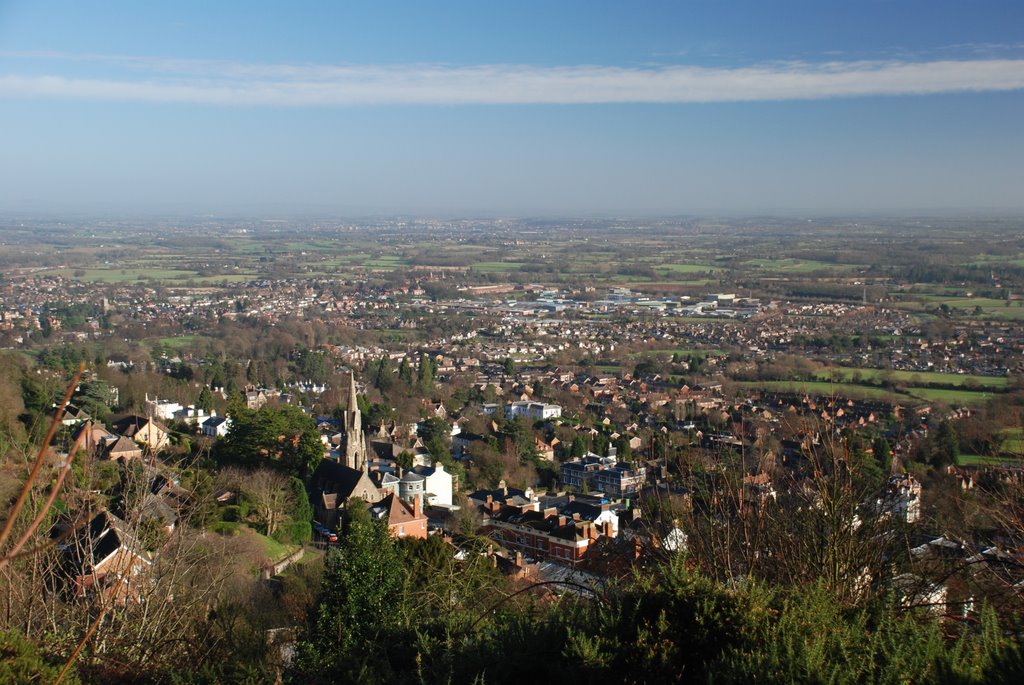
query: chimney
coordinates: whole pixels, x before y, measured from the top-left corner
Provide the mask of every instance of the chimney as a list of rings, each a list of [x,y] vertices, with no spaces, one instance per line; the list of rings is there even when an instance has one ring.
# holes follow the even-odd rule
[[[557,508],[553,507],[549,507],[544,510],[543,513],[544,518],[552,517],[557,516],[558,512]]]
[[[563,527],[567,524],[567,520],[565,516],[559,516],[558,519],[558,525],[559,527]]]
[[[422,495],[418,495],[413,497],[413,512],[414,518],[418,519],[422,517]]]
[[[486,498],[486,503],[487,505],[491,505],[493,503],[493,499],[492,495],[488,494]]]
[[[524,567],[523,555],[522,555],[521,551],[516,551],[515,556],[515,565],[520,568]]]
[[[613,529],[612,522],[605,520],[602,525],[602,535],[610,539],[613,537]]]

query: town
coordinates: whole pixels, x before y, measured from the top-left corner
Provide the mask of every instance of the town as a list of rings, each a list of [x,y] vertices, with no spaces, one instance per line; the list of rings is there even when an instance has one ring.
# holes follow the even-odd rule
[[[443,546],[433,553],[463,566],[475,558],[508,588],[536,588],[534,596],[588,595],[676,555],[723,584],[745,576],[775,582],[826,583],[835,596],[853,599],[895,591],[901,606],[966,621],[985,603],[1010,616],[1018,610],[1022,563],[1019,520],[998,496],[1021,485],[1020,374],[1024,357],[1023,270],[1008,258],[954,254],[927,274],[907,270],[896,246],[887,260],[864,263],[839,226],[815,228],[829,246],[806,255],[806,229],[734,227],[743,237],[718,253],[722,224],[665,224],[637,227],[659,256],[638,264],[621,226],[548,225],[503,242],[495,228],[447,221],[429,225],[356,227],[232,225],[207,246],[208,227],[174,226],[155,244],[151,228],[109,253],[102,226],[81,225],[13,230],[3,248],[0,327],[6,362],[5,450],[42,438],[71,377],[76,378],[45,460],[74,474],[50,534],[60,541],[54,574],[71,605],[144,606],[183,547],[219,545],[218,564],[265,587],[286,587],[345,541],[353,520],[374,520],[394,540]],[[941,252],[950,229],[913,228],[915,236]],[[46,238],[76,244],[55,263]],[[827,556],[796,551],[811,528],[810,547],[837,550]],[[1003,245],[1006,227],[995,225],[985,239]],[[777,253],[773,261],[753,258],[768,242]],[[274,628],[291,636],[289,620],[278,614]],[[17,488],[18,470],[10,470],[7,489]]]

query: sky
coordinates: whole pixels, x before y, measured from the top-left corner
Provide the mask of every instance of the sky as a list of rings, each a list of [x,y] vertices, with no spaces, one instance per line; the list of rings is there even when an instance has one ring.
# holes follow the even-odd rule
[[[884,212],[1023,212],[1024,193],[1024,3],[1019,0],[606,1],[268,2],[141,2],[0,0],[0,212],[221,213],[256,215],[637,216],[715,213]]]

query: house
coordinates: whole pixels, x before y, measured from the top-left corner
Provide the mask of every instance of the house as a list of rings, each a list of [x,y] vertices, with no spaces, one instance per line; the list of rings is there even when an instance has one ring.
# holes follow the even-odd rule
[[[91,418],[85,411],[71,404],[68,404],[65,409],[62,419],[62,424],[69,427],[77,425],[82,422],[90,420]]]
[[[411,503],[406,501],[393,494],[368,507],[372,519],[386,521],[390,535],[397,538],[427,539],[427,518],[422,509],[422,497],[414,497]]]
[[[247,408],[254,410],[258,410],[267,404],[268,400],[268,396],[266,392],[260,389],[251,388],[246,390],[245,395],[245,400]]]
[[[424,406],[429,416],[442,419],[448,419],[448,412],[443,403],[437,402],[429,402],[424,399]]]
[[[597,454],[589,453],[582,457],[571,460],[562,464],[560,471],[560,482],[565,487],[574,489],[578,491],[587,491],[594,489],[591,484],[602,466],[603,460]]]
[[[538,457],[550,461],[554,461],[555,457],[555,444],[557,444],[557,438],[552,444],[535,437],[534,440],[534,446]]]
[[[921,576],[911,573],[903,573],[892,579],[892,586],[902,606],[908,608],[918,607],[935,616],[941,616],[945,614],[948,600],[948,589],[945,584],[931,581]]]
[[[152,562],[141,543],[125,522],[108,511],[102,510],[89,521],[88,525],[73,531],[59,546],[62,556],[63,567],[71,582],[71,589],[76,596],[98,593],[107,601],[122,603],[138,600],[140,577]]]
[[[224,437],[230,429],[231,423],[230,417],[221,417],[214,415],[202,422],[201,426],[202,434],[209,437]]]
[[[443,464],[436,461],[433,466],[415,466],[412,471],[423,478],[424,495],[426,503],[432,506],[452,507],[453,503],[454,476],[446,471]]]
[[[119,436],[111,432],[101,423],[88,420],[76,426],[71,435],[72,439],[79,442],[80,446],[87,452],[92,454],[98,458],[106,458],[108,448],[117,442]]]
[[[142,457],[142,450],[139,444],[125,436],[118,436],[115,442],[111,444],[103,451],[102,456],[109,459],[116,461]]]
[[[169,434],[167,428],[152,419],[135,415],[128,415],[115,420],[111,424],[112,430],[121,435],[131,438],[145,447],[155,451],[162,449],[169,444]]]
[[[888,481],[886,491],[882,498],[878,500],[877,505],[882,513],[909,524],[914,523],[919,520],[921,511],[921,484],[910,474],[899,474],[891,477]]]
[[[521,552],[528,557],[539,559],[551,559],[572,565],[583,561],[592,543],[602,536],[614,538],[611,522],[605,522],[601,528],[587,521],[574,519],[561,514],[554,508],[538,511],[529,506],[519,507],[493,502],[483,507],[490,535],[504,546]]]
[[[507,487],[505,481],[501,480],[497,489],[484,489],[478,490],[469,495],[470,501],[477,506],[491,505],[492,503],[507,504],[519,507],[527,506],[535,510],[539,510],[539,500],[531,487],[524,490]]]
[[[641,489],[646,479],[646,468],[642,466],[634,467],[625,462],[618,462],[601,469],[597,472],[594,482],[596,489],[611,497],[618,498],[635,496]]]
[[[679,526],[677,521],[653,521],[641,517],[639,509],[633,508],[628,511],[622,513],[621,539],[626,542],[632,542],[636,549],[650,548],[664,550],[669,552],[686,551],[688,542],[688,537]]]
[[[485,441],[485,437],[468,431],[463,431],[452,438],[452,450],[454,458],[461,461],[467,458],[473,445]]]
[[[606,523],[611,525],[611,537],[617,537],[619,530],[619,516],[613,508],[613,504],[605,498],[597,498],[571,494],[567,496],[541,497],[542,506],[546,509],[553,507],[557,509],[558,513],[575,521],[583,521],[591,523],[599,530],[603,530]]]

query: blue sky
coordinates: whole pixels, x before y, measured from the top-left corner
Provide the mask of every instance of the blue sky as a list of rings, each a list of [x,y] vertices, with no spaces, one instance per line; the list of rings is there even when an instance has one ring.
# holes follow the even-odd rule
[[[156,8],[137,2],[0,1],[0,212],[158,212],[201,213],[624,215],[725,212],[1022,210],[1024,203],[1024,2],[969,1],[561,2],[172,2]]]

